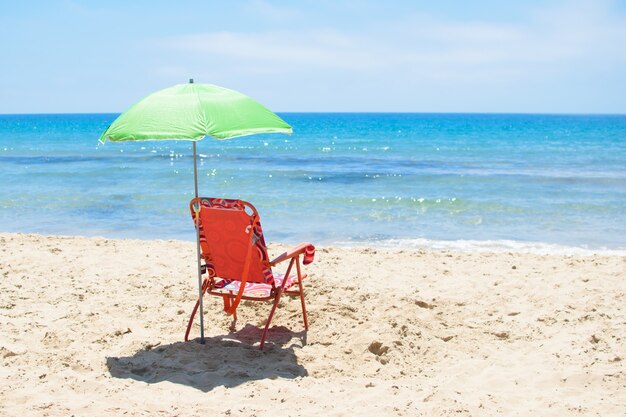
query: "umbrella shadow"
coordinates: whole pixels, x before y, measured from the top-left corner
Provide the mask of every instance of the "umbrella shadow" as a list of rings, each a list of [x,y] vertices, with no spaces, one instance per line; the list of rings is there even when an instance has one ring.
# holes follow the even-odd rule
[[[217,386],[234,387],[249,381],[280,378],[291,379],[308,376],[308,372],[297,360],[295,351],[306,344],[306,331],[295,333],[282,326],[271,329],[263,351],[259,350],[258,345],[262,331],[254,326],[248,324],[240,330],[224,336],[205,337],[205,345],[198,343],[198,339],[188,342],[179,342],[159,346],[150,350],[142,349],[127,357],[108,357],[106,363],[111,375],[116,378],[127,378],[152,384],[167,381],[189,386],[207,393]],[[301,340],[301,345],[292,343],[285,347],[295,336]]]

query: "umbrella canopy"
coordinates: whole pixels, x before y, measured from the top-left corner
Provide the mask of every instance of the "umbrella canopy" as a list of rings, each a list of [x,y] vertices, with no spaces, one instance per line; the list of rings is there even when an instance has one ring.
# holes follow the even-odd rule
[[[254,100],[238,92],[210,84],[194,84],[192,78],[189,84],[181,84],[155,92],[138,102],[117,118],[101,135],[100,142],[117,141],[167,140],[193,140],[195,198],[198,196],[196,153],[196,141],[208,136],[218,139],[223,139],[261,133],[292,133],[292,128],[275,114]],[[196,243],[201,336],[201,343],[204,343],[202,275],[200,241],[198,226],[196,224]],[[198,217],[200,208],[194,207]]]
[[[278,116],[251,98],[233,90],[209,84],[190,83],[177,85],[156,92],[144,98],[118,117],[105,131],[100,138],[100,142],[111,141],[134,141],[172,139],[196,141],[208,136],[218,139],[225,139],[240,136],[262,133],[292,133],[292,128]]]

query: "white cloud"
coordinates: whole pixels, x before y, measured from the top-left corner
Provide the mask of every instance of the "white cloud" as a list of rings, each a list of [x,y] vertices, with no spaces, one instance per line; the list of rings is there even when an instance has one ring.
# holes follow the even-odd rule
[[[284,72],[286,68],[291,69],[295,67],[340,69],[349,70],[359,70],[372,67],[376,68],[381,66],[379,61],[369,53],[364,43],[369,39],[330,31],[316,30],[307,32],[287,32],[247,33],[225,32],[204,33],[175,38],[165,42],[166,46],[194,54],[225,58],[241,63],[252,65],[251,67],[274,68],[279,72]]]
[[[392,22],[367,22],[334,28],[306,26],[297,29],[241,32],[229,31],[199,33],[161,39],[158,45],[164,55],[175,53],[177,63],[199,79],[225,85],[251,94],[273,98],[271,91],[281,90],[278,109],[374,111],[378,110],[477,111],[562,111],[585,112],[624,111],[626,91],[626,15],[608,2],[582,2],[563,3],[531,11],[513,21],[454,19],[422,14],[405,15]],[[171,68],[160,72],[167,75]]]
[[[215,62],[227,62],[248,68],[249,72],[280,73],[296,70],[312,71],[333,70],[356,72],[365,74],[409,70],[421,76],[438,76],[441,71],[462,76],[477,67],[502,73],[517,74],[541,65],[545,66],[601,63],[608,64],[625,62],[626,24],[625,16],[613,17],[609,3],[576,2],[563,4],[560,8],[538,9],[524,24],[508,24],[485,22],[466,22],[448,21],[422,15],[403,18],[397,22],[386,22],[378,32],[363,32],[320,29],[264,32],[260,33],[226,32],[201,33],[168,39],[164,42],[165,46],[196,55],[210,56]],[[268,3],[256,2],[266,8]]]

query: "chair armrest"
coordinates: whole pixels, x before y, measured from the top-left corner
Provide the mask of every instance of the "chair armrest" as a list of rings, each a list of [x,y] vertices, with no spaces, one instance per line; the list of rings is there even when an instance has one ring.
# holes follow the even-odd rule
[[[306,264],[312,262],[313,258],[313,254],[315,250],[314,246],[310,243],[306,242],[298,245],[292,248],[281,254],[277,257],[271,261],[270,265],[274,266],[279,263],[293,258],[302,254],[307,253],[309,256],[308,262],[302,262]]]

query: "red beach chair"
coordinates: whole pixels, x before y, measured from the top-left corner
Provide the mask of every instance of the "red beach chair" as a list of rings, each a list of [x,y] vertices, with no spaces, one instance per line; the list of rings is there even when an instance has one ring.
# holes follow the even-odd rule
[[[268,330],[281,296],[285,294],[300,297],[305,330],[308,326],[302,281],[307,275],[301,272],[300,256],[304,265],[313,262],[315,249],[310,243],[302,243],[270,261],[268,255],[258,213],[252,204],[240,200],[199,197],[192,199],[190,203],[191,214],[200,232],[200,242],[203,261],[202,272],[207,275],[202,284],[202,296],[206,293],[223,298],[224,310],[228,315],[233,315],[236,322],[236,310],[241,300],[262,301],[274,301],[260,343],[260,349],[263,349]],[[188,341],[189,333],[199,305],[198,299],[189,320],[184,341]],[[272,271],[272,267],[289,260],[288,266],[284,275]],[[194,206],[197,201],[200,208],[198,214],[194,210]],[[296,274],[291,275],[295,265]],[[292,289],[297,285],[297,290]]]

